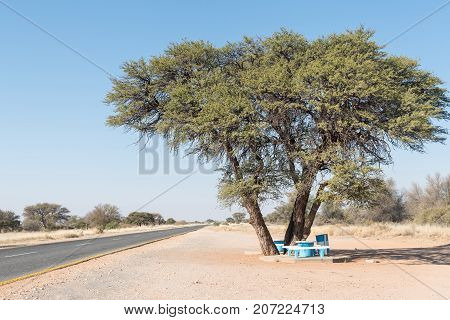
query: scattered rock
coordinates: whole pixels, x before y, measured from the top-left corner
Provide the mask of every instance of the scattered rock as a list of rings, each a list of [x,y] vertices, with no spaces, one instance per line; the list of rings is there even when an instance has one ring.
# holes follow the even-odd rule
[[[365,262],[368,263],[379,263],[379,261],[378,260],[370,259],[366,259]]]

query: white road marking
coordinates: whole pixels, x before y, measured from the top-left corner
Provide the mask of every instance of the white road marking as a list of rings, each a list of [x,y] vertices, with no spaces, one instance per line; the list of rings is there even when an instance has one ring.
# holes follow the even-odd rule
[[[74,246],[82,246],[92,244],[90,243],[85,243],[76,245]]]
[[[5,256],[2,258],[8,258],[20,256],[32,254],[38,253],[36,252],[29,252],[27,253],[18,254],[14,255]]]

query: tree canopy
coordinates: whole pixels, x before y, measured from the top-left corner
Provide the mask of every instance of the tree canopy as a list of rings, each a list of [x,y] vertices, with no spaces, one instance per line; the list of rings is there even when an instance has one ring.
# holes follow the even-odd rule
[[[32,229],[55,229],[60,227],[69,219],[69,215],[70,211],[66,208],[58,204],[46,203],[38,203],[38,204],[30,206],[25,207],[23,215],[24,217],[24,225],[33,225]]]
[[[0,210],[0,232],[2,232],[15,231],[20,229],[20,225],[21,223],[18,215],[11,211],[8,211]]]
[[[371,188],[379,189],[383,181],[378,165],[391,163],[391,149],[397,147],[422,152],[427,142],[443,142],[446,131],[438,125],[438,120],[449,120],[447,109],[449,101],[439,79],[427,71],[421,70],[417,62],[408,58],[389,55],[371,39],[373,32],[362,29],[339,34],[334,34],[311,41],[294,32],[282,30],[266,38],[245,38],[241,41],[218,47],[203,41],[186,41],[170,45],[161,56],[127,62],[123,65],[124,77],[113,80],[113,88],[106,98],[106,102],[115,106],[115,113],[108,118],[108,124],[136,131],[143,135],[162,135],[174,151],[184,148],[202,161],[214,161],[222,173],[219,185],[219,198],[226,204],[237,203],[246,208],[259,239],[264,254],[278,253],[260,211],[260,203],[268,199],[275,199],[289,188],[294,190],[294,202],[285,238],[286,243],[307,237],[322,201],[338,197],[352,201],[368,201]]]

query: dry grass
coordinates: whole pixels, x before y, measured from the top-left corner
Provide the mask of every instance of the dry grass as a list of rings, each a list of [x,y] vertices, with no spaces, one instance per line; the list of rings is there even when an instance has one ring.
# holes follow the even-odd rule
[[[317,234],[326,233],[332,236],[354,236],[362,238],[393,237],[400,237],[419,238],[436,240],[437,239],[444,241],[450,241],[450,227],[431,225],[420,225],[412,223],[399,224],[389,223],[376,223],[369,225],[325,225],[313,227],[312,234]],[[211,227],[212,230],[250,232],[253,232],[253,228],[249,224],[225,225]],[[286,228],[284,225],[268,225],[268,227],[274,237],[282,237]]]
[[[182,226],[164,225],[159,226],[153,226],[131,227],[106,230],[100,235],[96,228],[84,230],[77,229],[71,230],[60,230],[44,232],[45,231],[33,232],[16,232],[0,233],[0,246],[17,245],[38,243],[45,242],[49,242],[55,240],[59,240],[79,238],[85,238],[102,236],[107,236],[113,234],[128,233],[132,233],[155,230],[162,230],[180,227]],[[183,225],[184,227],[189,225]]]

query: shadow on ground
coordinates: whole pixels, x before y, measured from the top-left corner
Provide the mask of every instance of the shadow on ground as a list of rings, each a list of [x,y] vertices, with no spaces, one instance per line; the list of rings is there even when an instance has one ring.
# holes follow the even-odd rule
[[[333,250],[333,255],[348,255],[355,259],[365,259],[384,260],[388,259],[392,261],[397,261],[401,260],[411,264],[427,264],[446,265],[450,265],[450,244],[449,244],[439,246],[422,248],[407,248],[385,249],[369,249],[347,250]]]

